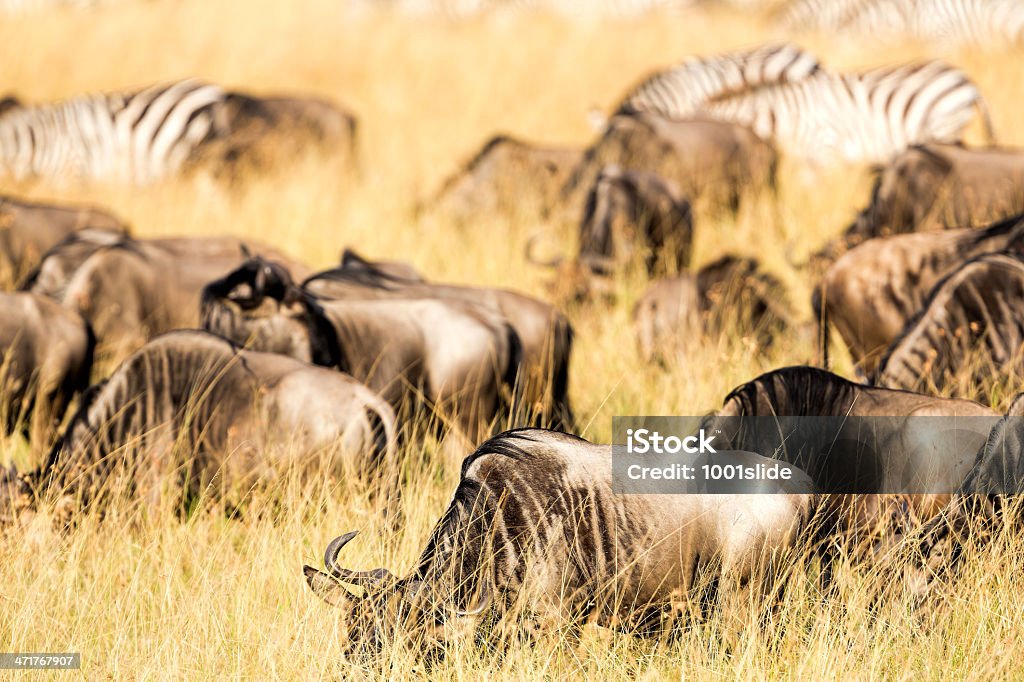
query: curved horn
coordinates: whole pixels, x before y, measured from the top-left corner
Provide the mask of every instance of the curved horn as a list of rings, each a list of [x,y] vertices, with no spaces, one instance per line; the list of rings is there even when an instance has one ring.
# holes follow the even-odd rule
[[[543,267],[557,268],[564,261],[564,257],[560,256],[554,258],[546,261],[538,258],[534,255],[534,248],[538,239],[543,236],[541,232],[537,231],[532,234],[527,241],[525,249],[525,254],[526,260],[532,264]]]
[[[490,605],[493,594],[490,583],[485,580],[481,590],[480,601],[476,606],[466,610],[462,610],[454,609],[455,616],[463,617],[481,615]]]
[[[792,239],[788,241],[787,240],[784,252],[784,258],[790,266],[797,270],[802,270],[810,264],[812,258],[808,258],[801,261],[798,261],[795,254],[796,240]]]
[[[266,268],[261,264],[257,263],[257,267],[253,283],[253,299],[260,299],[264,297],[266,289],[266,279],[267,281]]]
[[[340,580],[355,583],[375,583],[385,579],[394,579],[393,575],[386,568],[379,568],[368,571],[355,571],[337,566],[337,558],[342,548],[357,535],[358,531],[352,531],[336,538],[329,543],[324,553],[324,564],[330,575]]]
[[[253,255],[250,250],[247,244],[243,242],[240,242],[240,250],[242,257],[246,260],[252,259]]]

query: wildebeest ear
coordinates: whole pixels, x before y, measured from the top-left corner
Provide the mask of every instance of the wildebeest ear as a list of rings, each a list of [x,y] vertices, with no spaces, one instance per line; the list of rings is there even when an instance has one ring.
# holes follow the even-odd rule
[[[370,265],[368,261],[350,248],[344,248],[340,258],[340,265],[342,268],[363,267]]]
[[[243,242],[240,245],[240,250],[242,255],[245,260],[251,260],[253,257],[248,245]]]
[[[336,607],[340,607],[349,603],[354,596],[337,581],[327,574],[308,565],[304,565],[303,570],[307,583],[313,592],[329,604]]]
[[[21,102],[15,95],[4,95],[0,100],[0,115],[10,109],[18,108],[22,106]]]
[[[1015,417],[1019,417],[1024,416],[1024,392],[1017,394],[1014,398],[1009,407],[1006,416]]]

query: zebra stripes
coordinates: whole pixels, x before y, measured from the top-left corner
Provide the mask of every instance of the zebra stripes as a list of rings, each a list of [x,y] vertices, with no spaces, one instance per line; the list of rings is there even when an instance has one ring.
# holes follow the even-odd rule
[[[98,180],[124,180],[144,184],[175,174],[203,142],[226,132],[224,105],[226,94],[220,87],[191,78],[126,94],[84,95],[53,104],[13,107],[0,115],[0,166],[14,178],[41,177],[58,181],[70,178]]]
[[[697,111],[712,117],[749,126],[760,136],[774,139],[791,153],[821,163],[839,158],[851,162],[883,162],[910,146],[927,142],[956,143],[978,108],[990,140],[993,134],[983,98],[977,88],[962,71],[937,60],[877,69],[859,74],[835,74],[822,70],[799,82],[758,89],[717,99]]]
[[[858,36],[869,36],[891,40],[905,37],[932,42],[985,46],[995,43],[1024,44],[1024,4],[1018,0],[796,0],[783,11],[780,24],[789,29],[843,32]]]
[[[52,9],[64,8],[79,9],[85,9],[111,3],[115,0],[0,0],[0,13],[15,14]]]
[[[821,70],[818,60],[812,55],[789,43],[760,46],[754,49],[703,57],[692,57],[669,69],[658,72],[644,80],[626,95],[616,109],[617,114],[651,112],[672,119],[686,118],[694,114],[709,100],[763,86],[801,82]]]
[[[397,12],[413,15],[440,15],[455,19],[473,17],[492,12],[548,12],[576,18],[598,17],[627,18],[636,17],[651,12],[688,10],[700,5],[707,0],[386,0],[349,0],[349,5],[358,10],[376,7],[385,7]],[[748,7],[764,0],[732,0],[728,2],[722,0],[722,4]]]

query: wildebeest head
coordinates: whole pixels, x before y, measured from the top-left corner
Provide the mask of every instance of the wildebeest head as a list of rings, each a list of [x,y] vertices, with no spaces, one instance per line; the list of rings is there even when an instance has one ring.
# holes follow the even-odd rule
[[[43,254],[40,263],[30,272],[19,286],[19,290],[35,292],[61,301],[71,278],[90,256],[104,248],[127,246],[130,242],[128,235],[122,230],[115,230],[96,228],[88,228],[75,232]]]
[[[201,300],[201,319],[204,328],[238,344],[262,351],[279,353],[324,366],[340,366],[337,338],[323,316],[323,311],[313,298],[295,284],[289,271],[282,265],[245,252],[248,258],[241,266],[221,279],[208,284],[203,290]]]
[[[890,165],[879,169],[873,188],[870,203],[843,235],[848,247],[875,237],[908,232],[922,229],[919,225],[923,222],[952,170],[951,162],[936,151],[924,146],[917,146],[912,148],[895,159]]]
[[[464,634],[468,624],[487,607],[490,597],[487,591],[479,606],[469,611],[459,611],[452,606],[452,600],[436,593],[430,582],[416,576],[399,579],[384,567],[362,572],[338,566],[337,559],[341,549],[358,533],[354,531],[336,538],[328,545],[324,557],[326,573],[307,565],[302,567],[308,584],[312,591],[333,606],[343,609],[344,638],[343,654],[356,660],[368,658],[380,653],[383,648],[396,642],[401,635],[408,637],[427,660],[442,656],[445,644],[450,636]]]
[[[588,194],[580,225],[578,254],[573,262],[567,264],[561,257],[545,262],[533,258],[529,248],[526,255],[536,264],[557,267],[558,271],[552,290],[564,299],[582,299],[593,293],[608,292],[607,279],[619,268],[634,262],[643,266],[648,274],[675,274],[686,269],[690,262],[693,228],[691,208],[674,183],[648,172],[623,169],[613,164],[602,168]]]

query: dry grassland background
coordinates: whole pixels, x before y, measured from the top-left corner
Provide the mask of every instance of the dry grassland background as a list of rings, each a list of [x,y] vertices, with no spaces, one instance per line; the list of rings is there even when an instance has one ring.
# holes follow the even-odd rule
[[[231,192],[206,179],[143,188],[28,185],[2,188],[36,198],[85,201],[114,209],[142,236],[231,233],[268,241],[317,267],[331,265],[346,244],[372,257],[409,260],[433,280],[511,287],[543,297],[545,273],[525,263],[522,246],[535,225],[487,218],[458,230],[439,218],[417,219],[412,209],[497,131],[548,144],[584,145],[593,135],[585,115],[594,105],[606,110],[644,72],[694,53],[716,52],[782,37],[752,13],[717,11],[613,21],[568,20],[539,14],[487,16],[459,22],[346,11],[340,0],[261,2],[241,0],[139,0],[90,11],[50,11],[0,19],[1,86],[27,100],[49,100],[83,92],[115,90],[193,75],[242,91],[312,93],[337,101],[359,115],[362,173],[349,178],[328,160],[311,158]],[[417,670],[398,652],[374,672],[340,666],[338,616],[307,590],[300,564],[315,563],[328,540],[344,531],[362,530],[343,557],[351,566],[409,570],[458,481],[458,461],[428,450],[408,453],[403,525],[387,529],[364,494],[344,481],[285,482],[255,494],[243,519],[228,519],[215,507],[184,520],[127,507],[102,520],[88,517],[70,535],[53,534],[42,521],[0,537],[0,650],[81,651],[85,678],[152,679],[331,679],[362,675],[390,678],[553,680],[589,675],[596,679],[654,679],[783,676],[797,678],[952,678],[1020,675],[1024,637],[1021,538],[1006,538],[970,558],[963,580],[932,613],[915,615],[898,599],[869,614],[868,587],[874,577],[863,568],[840,571],[841,598],[821,603],[797,570],[781,612],[782,627],[763,629],[753,622],[739,645],[727,649],[715,635],[715,620],[685,633],[675,642],[644,642],[593,628],[576,649],[554,642],[495,661],[466,646],[434,671]],[[615,306],[568,309],[577,333],[570,392],[586,439],[607,442],[616,414],[700,414],[716,407],[730,388],[768,369],[814,360],[813,335],[795,336],[762,353],[741,337],[705,346],[669,371],[639,363],[634,346],[629,310],[646,282],[627,276]],[[786,163],[777,202],[769,196],[745,206],[735,218],[697,219],[696,266],[729,252],[756,257],[786,283],[791,304],[806,321],[811,282],[786,263],[787,244],[800,259],[842,230],[867,198],[871,178],[859,168],[809,175],[796,163]],[[798,40],[832,67],[867,67],[920,56],[940,56],[967,70],[987,97],[1001,143],[1024,144],[1021,116],[1024,52],[938,51],[920,45],[881,49],[817,35]],[[573,225],[551,228],[555,243],[571,247]],[[23,457],[21,444],[11,441],[5,454]],[[841,357],[837,370],[849,376],[849,364]]]

